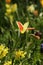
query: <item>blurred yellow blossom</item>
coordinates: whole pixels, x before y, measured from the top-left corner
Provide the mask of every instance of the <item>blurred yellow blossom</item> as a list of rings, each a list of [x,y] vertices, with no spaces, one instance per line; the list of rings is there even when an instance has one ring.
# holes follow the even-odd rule
[[[2,65],[11,65],[12,63],[12,61],[7,61]]]
[[[17,58],[17,59],[21,57],[22,58],[24,58],[26,54],[26,52],[19,50],[15,52],[15,58]]]
[[[9,14],[11,14],[11,9],[9,8],[10,9],[6,9],[6,13]]]
[[[16,3],[12,5],[11,8],[12,12],[16,12],[17,10],[17,4]]]
[[[5,46],[1,44],[0,47],[0,54],[1,54],[3,50],[5,47]]]
[[[32,4],[33,5],[27,6],[27,11],[28,11],[32,13],[34,12],[35,8],[36,7]]]
[[[10,8],[11,5],[10,4],[6,4],[5,6],[6,8]]]
[[[6,11],[5,15],[11,15],[11,13],[13,13],[17,11],[17,4],[16,3],[14,4],[10,5],[12,4],[8,4],[4,5],[6,6]]]
[[[5,54],[7,54],[9,49],[7,48],[9,47],[5,47],[5,46],[1,44],[0,47],[0,59],[1,59],[7,55]]]
[[[6,56],[6,54],[7,54],[9,49],[6,47],[3,51],[2,56]]]
[[[43,0],[40,0],[40,3],[43,8]]]

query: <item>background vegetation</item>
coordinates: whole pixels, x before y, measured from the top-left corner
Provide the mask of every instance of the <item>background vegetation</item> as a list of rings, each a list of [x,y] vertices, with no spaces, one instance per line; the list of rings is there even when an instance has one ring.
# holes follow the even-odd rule
[[[43,65],[43,0],[0,0],[0,65]],[[23,34],[21,33],[20,32],[18,27],[16,23],[16,21],[20,21],[23,25],[25,22],[29,22],[29,23],[28,27],[32,27],[36,29],[34,30],[29,30]],[[36,35],[34,36],[30,35],[32,34]],[[39,37],[36,37],[37,36]]]

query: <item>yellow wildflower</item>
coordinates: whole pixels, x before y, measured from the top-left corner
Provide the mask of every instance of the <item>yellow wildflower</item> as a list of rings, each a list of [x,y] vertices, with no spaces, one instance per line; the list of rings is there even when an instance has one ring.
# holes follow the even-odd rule
[[[8,16],[11,14],[11,5],[9,4],[4,5],[6,6],[6,10],[5,15]]]
[[[7,48],[5,48],[2,53],[2,56],[6,56],[6,54],[7,54],[9,49]]]
[[[3,64],[4,65],[11,65],[12,63],[12,61],[8,61]]]
[[[6,8],[6,12],[7,14],[11,14],[11,8],[7,9]]]
[[[7,48],[9,47],[5,47],[5,46],[1,44],[0,47],[0,59],[1,59],[7,55],[5,54],[7,54],[9,49]]]
[[[26,52],[19,50],[15,52],[15,57],[17,58],[21,58],[19,57],[24,58],[26,54]]]
[[[7,7],[5,8],[10,8],[12,6],[9,4],[4,5]]]
[[[0,54],[1,54],[3,50],[5,47],[5,46],[1,44],[0,47]]]
[[[11,10],[12,12],[16,12],[17,10],[17,4],[16,3],[11,6]]]
[[[17,4],[16,3],[11,5],[9,4],[4,5],[6,6],[6,11],[5,15],[10,16],[12,12],[13,13],[17,11]]]

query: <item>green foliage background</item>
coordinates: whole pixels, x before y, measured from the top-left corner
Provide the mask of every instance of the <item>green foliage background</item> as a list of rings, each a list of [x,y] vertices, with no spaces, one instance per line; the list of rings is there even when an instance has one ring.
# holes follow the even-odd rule
[[[26,6],[31,4],[34,3],[38,6],[37,7],[36,9],[40,12],[38,13],[43,12],[43,9],[40,4],[39,0],[11,0],[13,1],[11,2],[12,4],[17,3],[18,5],[18,16],[17,13],[15,13],[13,14],[14,18],[13,23],[12,21],[13,25],[11,24],[9,19],[5,19],[5,9],[6,11],[5,4],[6,4],[4,0],[0,0],[0,44],[4,44],[8,47],[10,48],[10,52],[9,52],[8,56],[2,59],[0,65],[3,65],[3,62],[8,59],[12,59],[12,65],[13,65],[13,60],[15,60],[13,57],[13,50],[17,49],[18,51],[18,49],[23,50],[27,52],[27,54],[25,58],[25,59],[19,61],[19,60],[14,62],[14,65],[19,65],[21,61],[22,65],[43,65],[43,55],[40,51],[40,47],[42,42],[43,44],[42,40],[43,42],[43,16],[39,17],[39,15],[37,16],[35,16],[29,12],[27,12],[26,7]],[[42,36],[40,40],[37,39],[29,35],[32,34],[32,31],[30,31],[27,33],[25,32],[24,34],[20,34],[20,32],[15,30],[19,29],[18,28],[16,22],[17,21],[19,21],[24,24],[27,20],[28,17],[29,23],[30,28],[31,27],[35,27],[37,31],[38,29],[42,34]],[[32,3],[29,2],[31,1]]]

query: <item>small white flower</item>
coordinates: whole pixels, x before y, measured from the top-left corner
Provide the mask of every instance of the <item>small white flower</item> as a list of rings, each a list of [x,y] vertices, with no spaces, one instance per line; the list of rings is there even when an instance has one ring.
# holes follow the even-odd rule
[[[40,17],[43,16],[43,12],[42,11],[39,15]]]
[[[1,59],[0,62],[1,64]]]

